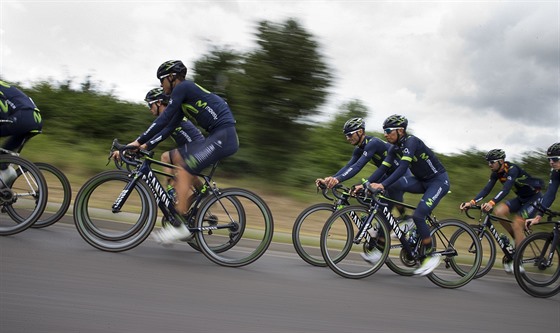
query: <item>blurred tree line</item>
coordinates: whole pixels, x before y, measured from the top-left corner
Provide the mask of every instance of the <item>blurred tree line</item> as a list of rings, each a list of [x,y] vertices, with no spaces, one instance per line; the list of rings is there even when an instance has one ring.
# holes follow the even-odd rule
[[[218,94],[228,101],[236,119],[241,148],[237,154],[224,160],[220,168],[220,173],[240,178],[256,179],[278,188],[312,187],[315,179],[333,174],[349,160],[353,147],[346,142],[341,130],[345,121],[352,117],[366,117],[369,111],[360,100],[350,100],[337,107],[338,112],[325,122],[318,123],[314,121],[320,114],[320,107],[325,103],[333,78],[316,41],[297,21],[290,19],[280,23],[264,21],[257,24],[255,36],[257,47],[247,53],[240,53],[230,49],[217,47],[197,60],[189,72],[193,80],[205,88]],[[99,91],[90,76],[76,88],[72,82],[42,82],[23,90],[32,97],[41,110],[44,121],[44,134],[33,139],[26,150],[43,155],[42,159],[59,166],[67,172],[87,178],[104,168],[105,159],[98,157],[107,154],[113,138],[117,137],[123,142],[130,142],[154,120],[146,105],[121,101],[110,93]],[[489,169],[483,157],[485,152],[470,149],[451,156],[439,155],[450,175],[452,196],[458,202],[470,199],[483,187],[488,178]],[[548,180],[549,167],[542,151],[525,153],[521,161],[515,161],[536,177]],[[366,177],[376,169],[372,166],[361,172],[356,178]],[[172,143],[166,142],[156,149],[163,151],[172,147]],[[368,131],[372,135],[382,137],[381,133]],[[380,126],[368,126],[368,130]]]

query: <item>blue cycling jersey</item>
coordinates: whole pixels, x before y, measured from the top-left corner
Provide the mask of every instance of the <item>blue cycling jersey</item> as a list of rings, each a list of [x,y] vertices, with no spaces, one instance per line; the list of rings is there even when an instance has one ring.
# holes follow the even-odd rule
[[[355,147],[353,151],[352,156],[348,163],[333,176],[340,182],[342,182],[352,178],[369,162],[379,167],[387,155],[387,151],[390,146],[390,144],[381,140],[381,139],[370,136],[366,136],[361,144]]]
[[[175,142],[177,146],[182,146],[194,142],[200,142],[204,141],[204,137],[200,131],[193,123],[189,121],[184,117],[179,126],[175,128],[166,127],[159,133],[155,135],[152,139],[147,142],[147,149],[149,150],[153,149],[156,145],[160,143],[164,137],[168,137],[169,135],[168,131],[172,129],[171,136]]]
[[[184,80],[177,84],[171,93],[170,100],[165,112],[156,119],[148,129],[136,140],[141,144],[145,143],[157,133],[168,127],[166,132],[171,133],[173,129],[177,127],[183,118],[185,116],[210,134],[217,129],[222,128],[231,127],[235,125],[235,121],[232,113],[227,103],[217,95],[210,92],[191,81]]]
[[[387,157],[382,164],[370,177],[368,181],[371,183],[379,181],[387,172],[387,170],[397,164],[399,165],[394,172],[380,183],[385,187],[387,187],[395,182],[405,174],[409,167],[411,172],[419,181],[429,180],[439,174],[445,173],[446,171],[431,149],[427,147],[423,141],[412,135],[408,134],[400,140],[397,144],[391,146],[387,153]]]
[[[37,107],[31,98],[26,95],[20,90],[4,81],[0,81],[0,119],[7,119],[18,111],[22,110],[39,111]]]
[[[533,178],[525,171],[518,166],[505,160],[503,168],[500,171],[491,173],[490,178],[485,186],[475,197],[475,202],[479,202],[490,193],[497,181],[503,184],[503,188],[492,200],[496,203],[500,201],[507,196],[511,189],[519,197],[524,198],[528,198],[539,192],[540,188],[533,186],[532,182],[539,183],[538,179]]]

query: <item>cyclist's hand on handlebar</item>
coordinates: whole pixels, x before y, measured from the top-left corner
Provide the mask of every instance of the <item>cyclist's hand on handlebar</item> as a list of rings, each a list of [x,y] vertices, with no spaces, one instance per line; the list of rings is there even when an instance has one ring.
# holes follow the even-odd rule
[[[338,184],[339,182],[337,178],[328,176],[324,180],[325,183],[328,189],[332,188]]]
[[[110,157],[111,158],[117,161],[120,161],[120,153],[117,149],[116,151],[113,151]]]
[[[379,191],[383,192],[384,190],[384,186],[382,184],[378,183],[371,183],[368,185],[368,189],[375,191]]]
[[[493,201],[489,201],[489,202],[483,204],[481,207],[484,212],[488,212],[493,209],[494,205],[495,205]]]
[[[324,186],[326,186],[325,181],[325,179],[319,178],[315,180],[315,183],[318,188],[320,188]]]
[[[539,215],[536,216],[536,217],[529,219],[528,218],[525,222],[525,228],[528,232],[531,226],[539,223],[542,217]]]
[[[460,208],[461,211],[464,211],[468,209],[474,205],[476,203],[473,203],[474,200],[469,201],[471,202],[465,202],[461,203],[459,208]]]

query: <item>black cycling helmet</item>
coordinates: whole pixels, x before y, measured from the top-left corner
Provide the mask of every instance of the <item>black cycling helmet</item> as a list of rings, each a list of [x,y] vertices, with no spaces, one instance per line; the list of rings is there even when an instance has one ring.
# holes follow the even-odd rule
[[[169,60],[160,65],[157,71],[157,77],[159,81],[163,78],[172,74],[178,74],[182,76],[186,76],[187,72],[187,69],[185,65],[179,60]]]
[[[556,143],[555,143],[548,148],[547,153],[546,151],[547,156],[552,156],[557,157],[555,156],[560,156],[560,142]]]
[[[400,127],[406,129],[408,124],[408,121],[406,117],[399,115],[395,114],[390,116],[384,121],[383,125],[383,129],[390,128],[398,128]]]
[[[485,157],[486,160],[489,161],[503,159],[507,158],[505,152],[501,149],[493,149],[489,151],[488,152]]]
[[[347,121],[346,122],[343,127],[343,133],[346,134],[355,131],[359,129],[364,129],[365,131],[365,123],[362,118],[352,118]]]
[[[157,88],[151,89],[146,95],[145,99],[144,100],[148,103],[154,102],[157,101],[161,101],[165,104],[167,104],[169,97],[168,95],[164,94],[163,88],[159,87]]]

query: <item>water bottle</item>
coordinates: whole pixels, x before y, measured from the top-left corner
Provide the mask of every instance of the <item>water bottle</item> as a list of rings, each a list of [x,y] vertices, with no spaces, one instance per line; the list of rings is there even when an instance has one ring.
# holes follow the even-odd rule
[[[367,231],[372,238],[376,238],[378,234],[378,227],[377,223],[374,223]]]
[[[413,247],[415,246],[418,239],[417,235],[416,228],[415,226],[411,226],[407,233],[407,235],[408,241],[410,246]]]
[[[175,203],[176,201],[176,192],[173,186],[172,185],[168,185],[167,188],[167,192],[171,200]]]
[[[3,188],[4,186],[9,187],[11,186],[14,180],[17,176],[17,172],[15,170],[12,166],[8,166],[5,170],[0,170],[0,188]]]
[[[503,243],[505,248],[509,253],[513,253],[513,245],[511,244],[509,239],[506,235],[502,233],[499,237],[500,239]]]

